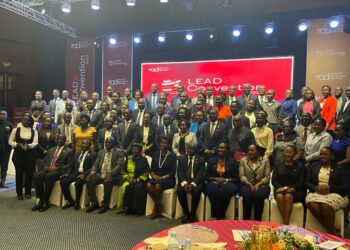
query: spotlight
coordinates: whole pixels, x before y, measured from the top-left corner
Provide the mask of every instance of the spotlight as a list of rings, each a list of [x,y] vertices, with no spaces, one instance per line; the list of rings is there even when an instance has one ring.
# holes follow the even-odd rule
[[[71,3],[69,2],[63,2],[61,6],[61,8],[62,12],[66,13],[70,13],[71,11]]]
[[[127,7],[128,6],[130,6],[131,7],[136,5],[136,0],[126,0]]]
[[[91,9],[94,10],[99,10],[100,8],[100,0],[91,0]]]
[[[42,8],[40,12],[40,13],[44,15],[46,13],[46,9],[44,8]]]
[[[242,27],[238,25],[236,25],[233,30],[232,35],[237,38],[238,37],[241,35]]]
[[[162,43],[165,42],[165,33],[164,32],[160,32],[158,36],[158,41]]]
[[[139,44],[141,41],[141,35],[139,34],[135,34],[134,37],[134,43]]]
[[[265,33],[269,35],[273,33],[274,31],[274,25],[271,21],[269,24],[268,22],[265,26]]]
[[[337,16],[332,16],[334,17],[330,17],[328,21],[328,26],[333,29],[338,28],[340,24],[340,22],[342,18],[343,17]]]
[[[160,3],[168,3],[168,0],[160,0]]]
[[[116,38],[115,37],[111,37],[109,40],[109,42],[111,45],[115,45],[117,42]]]
[[[191,41],[193,38],[193,32],[191,31],[186,31],[186,37],[185,35],[186,40]]]
[[[304,19],[301,19],[300,21],[299,19],[298,26],[299,31],[303,32],[307,30],[308,26],[308,21]]]

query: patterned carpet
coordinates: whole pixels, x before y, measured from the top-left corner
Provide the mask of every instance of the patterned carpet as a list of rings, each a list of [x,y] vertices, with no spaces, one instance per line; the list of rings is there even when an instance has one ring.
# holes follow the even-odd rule
[[[0,234],[0,249],[4,250],[11,249],[55,249],[59,250],[70,249],[129,249],[140,241],[149,236],[164,229],[178,225],[180,221],[163,218],[152,221],[148,217],[142,216],[140,217],[128,215],[116,215],[116,210],[110,210],[106,214],[100,215],[95,212],[91,214],[86,214],[83,210],[77,211],[70,209],[62,211],[61,208],[53,206],[47,211],[43,213],[36,212],[32,212],[31,209],[35,202],[35,199],[30,200],[18,201],[15,196],[15,190],[2,190],[0,194],[0,219],[2,230]],[[11,176],[6,182],[12,187],[11,180]]]

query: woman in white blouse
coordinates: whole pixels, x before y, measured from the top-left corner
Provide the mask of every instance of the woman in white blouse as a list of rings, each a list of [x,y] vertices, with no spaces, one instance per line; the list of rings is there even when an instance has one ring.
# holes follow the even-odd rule
[[[187,149],[190,144],[196,144],[197,146],[197,141],[196,134],[193,133],[188,131],[190,123],[186,120],[181,120],[179,123],[179,132],[175,134],[174,135],[172,146],[173,151],[176,155],[178,157],[182,155],[186,155],[187,153]]]
[[[37,131],[32,128],[33,118],[29,115],[24,115],[22,120],[21,125],[13,129],[9,138],[9,144],[14,150],[12,160],[14,164],[16,171],[16,187],[17,197],[20,201],[24,199],[23,194],[23,177],[25,177],[25,198],[31,199],[31,195],[32,179],[37,154],[35,149],[38,144],[38,136]]]

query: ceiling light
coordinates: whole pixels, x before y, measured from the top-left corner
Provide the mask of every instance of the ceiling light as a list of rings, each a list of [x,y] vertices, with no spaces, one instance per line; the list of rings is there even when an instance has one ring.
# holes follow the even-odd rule
[[[265,33],[269,35],[273,33],[274,31],[274,25],[271,21],[269,24],[268,22],[265,26]]]
[[[111,37],[109,40],[109,42],[111,45],[115,45],[117,42],[116,38],[115,37]]]
[[[132,7],[136,5],[136,0],[126,0],[126,2],[127,6],[128,6]]]
[[[162,43],[165,42],[165,33],[164,32],[160,32],[158,36],[158,41]]]
[[[299,19],[298,26],[299,31],[302,31],[303,32],[307,30],[308,26],[308,21],[304,19],[301,19],[300,21]]]
[[[185,35],[186,40],[191,41],[193,38],[193,31],[186,31],[186,37]]]
[[[333,29],[338,28],[340,24],[340,22],[342,18],[341,16],[332,16],[334,17],[330,17],[328,21],[328,26]]]
[[[238,37],[241,35],[242,30],[242,26],[238,25],[236,25],[233,30],[232,33],[233,36],[237,38]]]
[[[70,13],[71,11],[71,3],[69,2],[63,2],[61,6],[61,8],[62,12],[66,13]]]
[[[160,3],[168,3],[168,0],[160,0]]]
[[[141,34],[135,34],[134,37],[134,43],[138,44],[141,43]]]
[[[94,10],[99,10],[100,8],[100,0],[91,0],[91,9]]]

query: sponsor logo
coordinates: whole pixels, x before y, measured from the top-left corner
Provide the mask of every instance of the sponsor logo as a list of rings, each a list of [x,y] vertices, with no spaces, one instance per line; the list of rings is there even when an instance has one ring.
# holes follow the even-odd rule
[[[327,35],[329,34],[341,32],[342,34],[343,30],[343,27],[339,27],[335,29],[330,29],[332,28],[323,27],[325,28],[318,28],[316,31],[317,34],[323,35]]]
[[[82,49],[87,48],[91,45],[90,44],[89,42],[84,42],[80,41],[77,43],[72,43],[70,47],[72,48],[70,49]]]
[[[116,42],[116,44],[112,44],[108,43],[108,48],[114,49],[117,48],[122,48],[130,46],[128,45],[130,44],[126,41],[122,41],[117,39]]]
[[[166,72],[170,70],[170,67],[157,67],[153,68],[149,68],[148,71],[155,73],[160,72]]]
[[[121,61],[123,60],[108,60],[108,66],[112,67],[110,66],[122,65],[126,66],[129,64],[126,62]]]
[[[346,56],[346,51],[338,51],[335,49],[326,49],[322,50],[316,50],[315,52],[316,56],[320,57],[323,56],[342,56],[342,57]]]
[[[346,76],[347,75],[342,72],[332,72],[334,73],[318,74],[316,76],[316,80],[322,81],[337,80],[341,80],[345,79]]]
[[[124,78],[120,78],[122,79],[112,79],[108,80],[108,85],[116,86],[117,85],[124,85],[128,84],[128,80]]]

